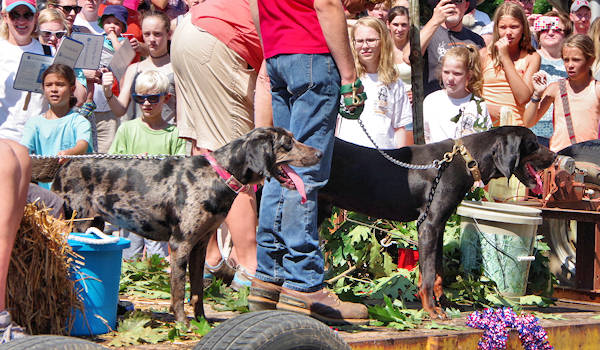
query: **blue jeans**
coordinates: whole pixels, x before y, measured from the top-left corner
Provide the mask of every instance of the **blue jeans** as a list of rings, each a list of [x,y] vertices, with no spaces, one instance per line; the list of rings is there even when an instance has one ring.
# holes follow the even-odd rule
[[[339,104],[340,75],[330,54],[291,54],[272,57],[267,60],[267,68],[271,85],[274,125],[290,130],[298,140],[323,151],[323,157],[319,163],[310,167],[294,168],[304,181],[307,195],[307,203],[300,204],[301,197],[297,191],[289,190],[281,186],[277,180],[272,179],[265,183],[262,195],[257,236],[257,277],[261,280],[282,285],[287,288],[303,292],[311,292],[321,289],[323,285],[324,261],[319,245],[319,237],[317,223],[317,190],[325,185],[329,177],[333,147],[335,121]]]

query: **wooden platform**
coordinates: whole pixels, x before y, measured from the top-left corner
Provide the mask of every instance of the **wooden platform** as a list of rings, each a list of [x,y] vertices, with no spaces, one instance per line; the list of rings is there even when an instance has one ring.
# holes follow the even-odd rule
[[[452,325],[466,328],[459,330],[427,329],[426,326],[432,322],[426,321],[417,329],[409,331],[397,331],[383,327],[372,327],[367,330],[355,331],[338,331],[341,336],[353,349],[370,350],[436,350],[446,349],[455,350],[475,350],[483,332],[465,326],[466,317],[470,313],[464,312],[462,317],[446,321],[436,321],[437,324]],[[562,319],[541,319],[541,323],[548,333],[550,342],[556,350],[586,349],[593,350],[600,349],[600,304],[565,300],[559,300],[556,305],[550,308],[531,308],[525,312],[538,312],[549,317],[557,317]],[[197,342],[193,341],[167,343],[132,346],[126,349],[155,349],[159,350],[176,349],[192,349]],[[137,309],[168,307],[169,302],[165,300],[132,300]],[[212,322],[221,322],[238,315],[232,312],[217,312],[206,307],[207,319]],[[507,349],[512,350],[522,349],[517,332],[513,331],[510,336]],[[106,336],[100,336],[98,340],[100,344],[107,344],[111,339]],[[186,307],[186,310],[191,317],[191,309]],[[164,315],[169,319],[173,315]]]

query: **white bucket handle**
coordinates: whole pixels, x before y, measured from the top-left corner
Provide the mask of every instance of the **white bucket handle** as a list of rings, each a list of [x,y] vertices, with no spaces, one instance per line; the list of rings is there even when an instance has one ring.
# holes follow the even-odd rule
[[[104,245],[117,243],[119,241],[119,237],[107,235],[95,227],[91,227],[86,230],[85,234],[94,234],[99,237],[99,239],[93,238],[81,237],[76,235],[70,234],[68,239],[79,242],[91,245]]]

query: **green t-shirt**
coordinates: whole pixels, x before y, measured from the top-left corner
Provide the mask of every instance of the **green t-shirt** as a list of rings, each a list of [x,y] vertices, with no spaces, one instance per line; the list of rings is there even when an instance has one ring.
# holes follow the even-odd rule
[[[185,140],[178,137],[178,130],[175,125],[170,125],[163,129],[155,131],[142,122],[141,117],[130,121],[124,122],[118,129],[113,142],[108,152],[111,154],[134,154],[134,155],[146,153],[150,155],[157,155],[161,154],[176,155],[174,154],[185,155]]]

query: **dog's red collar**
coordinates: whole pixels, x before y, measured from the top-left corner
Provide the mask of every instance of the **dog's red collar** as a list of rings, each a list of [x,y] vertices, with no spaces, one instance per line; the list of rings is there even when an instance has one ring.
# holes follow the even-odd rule
[[[203,155],[207,160],[213,168],[218,175],[223,179],[225,183],[230,189],[236,193],[242,192],[248,190],[248,185],[244,185],[225,169],[217,163],[216,159],[207,153]]]

